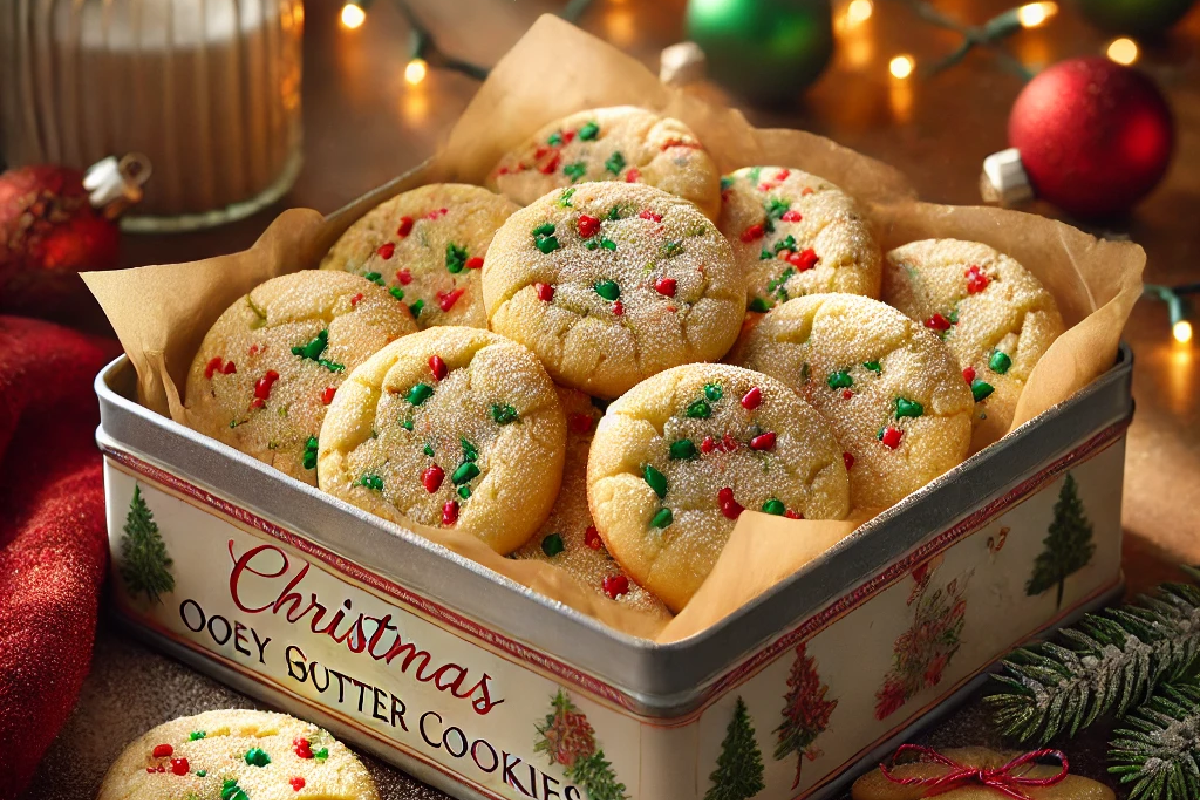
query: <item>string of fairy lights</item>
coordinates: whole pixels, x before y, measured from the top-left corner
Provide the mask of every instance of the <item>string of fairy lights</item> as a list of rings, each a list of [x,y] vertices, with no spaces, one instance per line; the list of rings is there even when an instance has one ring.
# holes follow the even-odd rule
[[[917,77],[927,77],[958,64],[975,48],[987,48],[1002,67],[1028,81],[1033,74],[1029,67],[997,45],[1020,30],[1043,27],[1058,14],[1058,3],[1051,0],[1029,2],[998,14],[981,25],[966,25],[943,13],[927,0],[892,0],[908,6],[919,19],[934,26],[953,31],[961,37],[959,45],[947,55],[922,66],[911,53],[899,53],[887,60],[887,72],[892,80],[902,84]],[[455,71],[477,80],[486,79],[489,68],[450,55],[441,50],[432,34],[413,11],[406,0],[392,0],[409,25],[408,59],[403,73],[406,84],[415,86],[424,82],[431,68]],[[1184,345],[1192,340],[1193,332],[1186,295],[1200,294],[1200,283],[1180,286],[1146,285],[1144,296],[1166,304],[1174,340]],[[842,4],[835,27],[842,36],[851,37],[874,16],[876,0],[851,0]],[[1140,59],[1140,48],[1132,38],[1120,37],[1107,42],[1103,49],[1107,58],[1124,65],[1132,65]],[[340,11],[340,23],[346,30],[355,30],[365,25],[373,0],[345,0]],[[578,21],[593,0],[568,0],[559,15],[569,21]]]

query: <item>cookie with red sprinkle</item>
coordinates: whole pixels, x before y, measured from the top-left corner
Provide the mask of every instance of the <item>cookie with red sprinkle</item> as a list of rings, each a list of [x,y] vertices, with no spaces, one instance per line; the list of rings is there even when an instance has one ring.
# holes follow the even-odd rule
[[[526,345],[540,358],[557,383],[601,397],[614,398],[647,377],[672,366],[721,358],[736,337],[744,315],[743,276],[723,235],[689,202],[650,186],[607,182],[584,184],[552,192],[512,215],[497,233],[483,274],[484,296],[492,329]]]
[[[608,550],[628,573],[676,612],[683,608],[710,572],[742,512],[749,511],[796,518],[841,519],[849,510],[849,487],[842,449],[824,418],[781,382],[751,370],[719,364],[691,364],[664,371],[644,381],[611,405],[598,426],[588,460],[588,501],[596,527]]]
[[[533,137],[504,156],[488,176],[487,185],[524,206],[553,190],[593,181],[614,181],[652,185],[694,203],[711,219],[716,220],[720,207],[720,178],[714,161],[685,123],[640,108],[626,106],[585,110],[545,125]]]
[[[786,302],[748,324],[729,358],[734,363],[769,374],[795,390],[824,416],[844,448],[853,508],[883,510],[960,463],[966,457],[971,435],[972,396],[952,355],[933,333],[882,302],[854,294],[814,294]]]
[[[475,328],[447,326],[429,329],[391,344],[356,369],[340,388],[321,428],[319,458],[320,489],[401,526],[413,523],[461,531],[475,536],[500,553],[507,553],[524,544],[548,516],[561,482],[567,424],[552,383],[540,363],[528,349],[499,335]]]
[[[462,184],[430,184],[401,194],[377,206],[357,221],[342,235],[321,262],[320,269],[350,271],[384,287],[409,307],[419,326],[458,325],[486,328],[480,284],[480,276],[494,232],[517,207],[510,201],[481,187]]]
[[[719,228],[728,238],[747,276],[747,309],[760,313],[790,299],[812,293],[843,292],[878,298],[880,289],[881,253],[872,229],[856,202],[839,188],[821,178],[796,169],[772,166],[742,168],[722,178],[723,202]]]
[[[971,447],[973,453],[994,442],[1010,430],[1019,396],[1039,359],[1066,328],[1054,298],[1017,260],[978,242],[946,239],[913,242],[888,252],[884,272],[884,299],[940,337],[959,362],[964,380],[976,399]]]
[[[226,709],[178,718],[156,727],[128,745],[107,772],[96,800],[287,800],[291,798],[321,798],[325,800],[377,800],[378,794],[370,774],[352,751],[321,728],[287,715],[249,709]]]
[[[647,590],[628,578],[607,550],[595,526],[588,508],[586,478],[588,456],[596,425],[603,413],[590,396],[576,390],[558,387],[558,396],[567,420],[566,456],[561,488],[550,516],[530,540],[512,555],[516,558],[542,560],[560,567],[591,591],[616,600],[622,604],[666,618],[671,616],[665,605]]]
[[[311,485],[316,485],[316,439],[328,406],[348,373],[387,343],[418,330],[407,307],[381,287],[351,274],[308,270],[270,279],[233,303],[207,333],[193,361],[185,386],[185,413],[189,426]]]

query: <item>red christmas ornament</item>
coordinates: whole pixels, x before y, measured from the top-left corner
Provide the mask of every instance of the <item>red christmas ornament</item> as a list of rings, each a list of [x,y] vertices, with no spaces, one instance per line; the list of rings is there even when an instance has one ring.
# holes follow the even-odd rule
[[[984,164],[984,195],[986,199],[1014,202],[1034,194],[1083,219],[1103,219],[1127,212],[1162,180],[1174,151],[1174,119],[1168,104],[1154,82],[1139,71],[1102,57],[1065,61],[1038,74],[1017,97],[1009,119],[1010,149],[989,157]]]
[[[0,311],[41,311],[78,296],[85,291],[76,274],[81,271],[112,269],[118,262],[120,231],[115,218],[129,205],[141,198],[140,184],[149,176],[149,165],[140,157],[127,157],[120,162],[109,158],[90,169],[86,175],[78,170],[52,165],[25,166],[0,174]]]

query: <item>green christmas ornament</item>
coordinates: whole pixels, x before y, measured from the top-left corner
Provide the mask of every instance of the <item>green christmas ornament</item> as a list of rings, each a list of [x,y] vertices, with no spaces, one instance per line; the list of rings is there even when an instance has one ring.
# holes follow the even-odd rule
[[[1176,24],[1195,4],[1197,0],[1076,0],[1076,4],[1084,17],[1099,28],[1110,32],[1146,36],[1161,34]]]
[[[690,0],[687,15],[688,37],[704,51],[709,77],[755,103],[778,104],[794,100],[802,90],[815,81],[825,69],[834,53],[831,0]]]

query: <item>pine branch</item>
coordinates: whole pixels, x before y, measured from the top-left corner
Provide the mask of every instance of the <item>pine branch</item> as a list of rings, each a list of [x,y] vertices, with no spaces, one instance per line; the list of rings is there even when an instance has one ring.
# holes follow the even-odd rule
[[[1135,603],[1085,616],[1081,622],[1060,632],[1061,643],[1047,642],[1015,650],[1003,664],[1004,672],[993,676],[1001,691],[983,699],[991,707],[995,725],[1006,735],[1043,744],[1061,732],[1073,735],[1110,711],[1120,717],[1146,702],[1160,686],[1195,675],[1200,665],[1200,587],[1189,584],[1165,584],[1151,596],[1139,598]],[[1200,571],[1185,567],[1192,580],[1200,580]]]
[[[1130,800],[1189,800],[1200,797],[1200,682],[1194,682],[1164,685],[1146,704],[1126,719],[1131,728],[1116,730],[1109,752],[1109,772],[1120,776],[1119,782],[1135,784],[1130,791]]]
[[[578,759],[567,775],[576,783],[585,787],[589,800],[628,800],[625,785],[617,781],[610,762],[606,759],[603,750],[597,750],[593,755]]]

